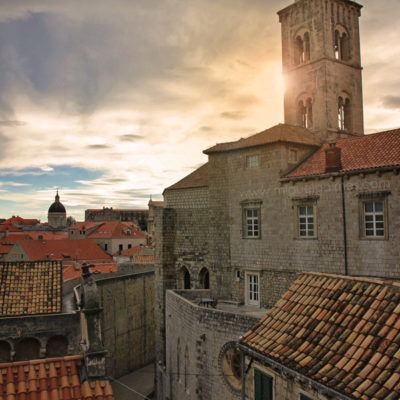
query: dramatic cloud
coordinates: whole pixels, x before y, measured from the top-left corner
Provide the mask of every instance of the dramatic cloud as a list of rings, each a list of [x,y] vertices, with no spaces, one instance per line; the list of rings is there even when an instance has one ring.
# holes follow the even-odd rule
[[[283,80],[281,74],[280,26],[276,12],[294,0],[203,0],[198,2],[178,0],[114,0],[112,6],[108,0],[2,0],[0,18],[0,179],[29,186],[6,186],[8,191],[0,196],[0,217],[14,213],[45,218],[48,206],[53,200],[55,189],[59,188],[66,207],[79,219],[83,219],[83,209],[90,207],[145,207],[150,194],[158,200],[164,189],[207,160],[202,151],[218,142],[231,141],[265,129],[283,120]],[[393,19],[400,11],[399,0],[382,0],[365,6],[360,20],[364,82],[364,118],[367,131],[400,125],[397,106],[400,60],[399,28]]]

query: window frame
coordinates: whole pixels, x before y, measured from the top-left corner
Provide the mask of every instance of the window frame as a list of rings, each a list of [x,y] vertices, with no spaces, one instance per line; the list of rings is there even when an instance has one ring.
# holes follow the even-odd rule
[[[247,201],[241,202],[242,212],[242,238],[245,239],[257,240],[261,239],[261,210],[262,200],[255,200],[253,201]],[[257,211],[257,216],[249,216],[247,211]],[[249,227],[252,227],[253,234],[249,234]],[[257,226],[257,234],[254,234],[255,226]],[[249,224],[249,221],[253,221],[253,223]]]
[[[256,168],[260,166],[260,154],[258,153],[254,154],[249,154],[245,156],[245,169],[249,169]]]
[[[246,298],[245,301],[246,305],[255,306],[259,307],[260,305],[260,273],[257,271],[246,271],[245,274],[245,294]],[[250,282],[251,277],[256,278],[256,282],[253,282],[251,285]],[[255,293],[257,294],[257,298],[256,299],[252,298],[253,299],[250,298],[255,296],[254,295],[250,296]],[[254,285],[256,286],[256,290],[254,290]],[[251,286],[253,286],[253,290],[251,290]]]
[[[274,400],[274,377],[268,374],[257,368],[254,368],[254,400]],[[263,387],[263,382],[267,382],[267,392],[264,392]]]
[[[385,191],[384,192],[368,193],[362,193],[358,195],[359,201],[359,232],[361,240],[388,240],[389,236],[388,211],[388,196],[391,192]],[[366,230],[366,215],[374,217],[372,222],[373,226],[374,235],[367,235]],[[378,222],[382,222],[383,226],[383,235],[376,235],[377,226],[376,215],[381,215],[383,220]],[[374,203],[374,211],[366,213],[365,206],[368,203]],[[375,203],[382,203],[382,211],[375,212]]]
[[[317,202],[320,196],[310,196],[305,198],[296,198],[292,199],[294,204],[293,203],[294,213],[294,238],[302,240],[313,240],[318,239],[318,220],[317,215],[318,211]],[[301,226],[300,215],[300,207],[312,207],[313,227],[313,235],[301,235],[301,231],[300,224]],[[308,226],[308,221],[306,221],[306,233],[309,231]],[[308,214],[306,214],[306,218],[309,219]]]

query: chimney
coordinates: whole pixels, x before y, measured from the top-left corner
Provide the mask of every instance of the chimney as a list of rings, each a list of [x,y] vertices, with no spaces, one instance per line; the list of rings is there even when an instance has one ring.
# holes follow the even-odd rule
[[[325,166],[325,171],[326,173],[331,172],[335,172],[340,170],[342,166],[341,163],[341,150],[338,146],[337,148],[335,142],[331,142],[330,144],[329,142],[329,146],[325,151],[325,157],[326,161]]]

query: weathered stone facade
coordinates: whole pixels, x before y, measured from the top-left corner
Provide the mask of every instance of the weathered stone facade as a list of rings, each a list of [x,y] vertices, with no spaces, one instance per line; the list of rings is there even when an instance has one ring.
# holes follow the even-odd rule
[[[154,335],[155,330],[154,321],[154,271],[141,272],[115,277],[100,279],[96,281],[102,310],[102,330],[104,346],[107,351],[106,356],[106,367],[107,375],[117,378],[143,366],[154,360]]]
[[[166,319],[166,334],[169,339],[166,346],[166,369],[164,391],[164,398],[175,399],[240,399],[240,392],[230,382],[232,372],[224,370],[222,363],[225,348],[236,341],[239,336],[250,326],[256,323],[260,317],[237,314],[213,308],[209,308],[196,304],[211,293],[207,290],[184,291],[168,291],[166,295],[166,308],[168,312]]]

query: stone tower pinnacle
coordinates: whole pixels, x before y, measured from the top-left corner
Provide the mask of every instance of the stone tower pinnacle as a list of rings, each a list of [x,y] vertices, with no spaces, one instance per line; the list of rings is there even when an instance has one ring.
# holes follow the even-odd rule
[[[316,133],[325,140],[332,138],[363,134],[363,114],[360,46],[358,21],[360,14],[361,5],[349,0],[296,0],[293,4],[278,12],[282,30],[282,52],[283,72],[285,77],[284,114],[285,123],[303,126]]]

